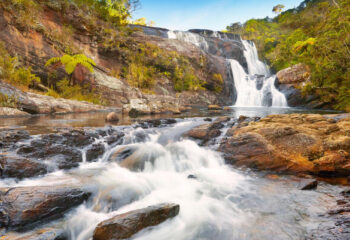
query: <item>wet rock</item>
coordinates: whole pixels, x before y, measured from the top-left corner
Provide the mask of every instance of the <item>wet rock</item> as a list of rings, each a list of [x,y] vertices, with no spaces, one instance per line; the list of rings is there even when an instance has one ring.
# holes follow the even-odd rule
[[[212,122],[212,119],[210,118],[205,118],[204,121],[208,122]]]
[[[197,176],[191,174],[190,176],[189,174],[187,178],[190,179],[197,179]]]
[[[93,235],[93,240],[109,240],[128,239],[138,232],[148,227],[155,226],[160,224],[165,221],[178,215],[181,206],[174,204],[160,204],[157,205],[121,214],[100,223],[96,228]]]
[[[32,143],[29,146],[27,145],[22,146],[18,149],[17,154],[24,156],[28,158],[32,158],[42,160],[48,160],[56,164],[59,169],[68,169],[72,168],[77,167],[82,160],[82,152],[74,147],[72,147],[65,145],[60,144],[46,145],[42,145],[42,142],[38,141],[39,142]]]
[[[213,139],[221,135],[221,130],[224,126],[224,123],[228,122],[231,119],[228,117],[221,117],[216,119],[213,123],[207,124],[202,125],[194,128],[185,134],[185,136],[190,137],[196,139],[202,140],[202,143],[205,143],[212,139]]]
[[[105,150],[105,146],[101,143],[97,144],[94,144],[86,150],[86,161],[90,162],[97,159],[104,154]]]
[[[140,127],[146,129],[150,128],[154,128],[158,127],[162,125],[162,121],[159,119],[155,119],[151,120],[148,120],[141,122],[140,123],[136,125],[136,127]]]
[[[30,143],[19,146],[17,150],[17,154],[24,157],[29,158],[40,161],[47,160],[51,162],[61,169],[69,169],[75,167],[77,167],[82,160],[82,154],[81,149],[93,143],[95,137],[99,137],[93,132],[88,132],[83,130],[77,129],[63,129],[56,133],[43,135],[31,141]]]
[[[20,229],[29,227],[38,222],[43,221],[47,222],[49,220],[61,217],[63,213],[87,200],[90,195],[91,194],[84,191],[79,187],[69,186],[34,186],[30,187],[2,188],[0,190],[0,227]]]
[[[208,110],[222,110],[222,107],[221,107],[217,105],[208,105]]]
[[[114,112],[112,112],[108,114],[106,118],[106,122],[115,122],[113,123],[119,122],[119,118],[117,114]]]
[[[4,155],[0,155],[0,174],[1,178],[16,178],[20,179],[24,178],[28,178],[41,175],[47,173],[47,166],[44,164],[37,161],[31,160],[25,158],[13,156]]]
[[[123,147],[113,153],[109,159],[109,161],[113,161],[117,162],[120,166],[131,170],[134,171],[141,171],[144,169],[146,162],[153,164],[154,160],[158,157],[157,153],[152,151],[152,149],[138,149],[137,146],[129,146],[127,147]]]
[[[13,233],[7,233],[2,237],[7,240],[68,240],[68,236],[67,235],[64,231],[59,229],[48,228],[46,229],[42,229],[28,233],[23,234]]]
[[[120,144],[122,142],[123,138],[125,135],[124,133],[120,132],[116,132],[106,137],[105,139],[108,144],[110,145],[114,144],[112,145]]]
[[[240,166],[245,166],[260,170],[272,170],[280,172],[303,173],[322,176],[323,177],[335,177],[348,176],[350,173],[350,137],[347,135],[350,130],[350,118],[345,118],[337,122],[330,122],[323,116],[316,114],[290,114],[288,115],[274,115],[264,118],[257,122],[252,122],[236,126],[227,131],[227,135],[222,141],[220,149],[224,154],[225,159],[228,163]]]
[[[248,119],[248,117],[243,115],[240,115],[238,119],[238,123],[242,123],[243,122],[247,119]]]
[[[30,136],[28,132],[23,130],[8,130],[4,131],[0,131],[0,142],[3,146],[4,147],[14,147],[15,144],[22,141],[30,139]]]
[[[318,185],[318,181],[314,179],[304,179],[299,182],[298,187],[301,190],[311,190],[316,189]]]

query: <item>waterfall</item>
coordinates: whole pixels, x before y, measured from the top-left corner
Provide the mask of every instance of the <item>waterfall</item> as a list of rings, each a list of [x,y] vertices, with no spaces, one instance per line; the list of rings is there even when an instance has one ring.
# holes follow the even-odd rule
[[[270,73],[268,66],[266,64],[259,60],[258,52],[254,43],[250,41],[240,39],[241,48],[243,49],[243,54],[247,64],[247,72],[237,60],[233,59],[227,59],[231,67],[234,84],[237,94],[237,99],[234,106],[241,107],[288,107],[286,97],[275,86],[276,77]],[[231,39],[223,33],[206,31],[206,37],[204,37],[199,34],[191,32],[175,31],[168,31],[168,39],[177,39],[184,42],[191,43],[208,53],[210,49],[210,42],[208,42],[207,38],[217,38],[227,42],[231,42],[237,46],[237,39]]]
[[[265,64],[259,60],[257,49],[254,43],[245,40],[241,40],[245,48],[244,53],[248,67],[248,75],[241,65],[235,60],[230,59],[231,68],[237,93],[237,100],[234,106],[243,107],[286,107],[288,106],[286,98],[275,86],[276,76],[272,75],[271,74],[266,64]]]

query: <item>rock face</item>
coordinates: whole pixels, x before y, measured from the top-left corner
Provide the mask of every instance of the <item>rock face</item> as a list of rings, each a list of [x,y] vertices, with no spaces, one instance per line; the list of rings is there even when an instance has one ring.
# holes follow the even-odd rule
[[[308,173],[321,176],[348,176],[350,173],[350,117],[344,118],[339,120],[319,115],[290,114],[292,115],[273,115],[263,119],[258,122],[252,122],[247,126],[235,126],[227,132],[227,136],[223,140],[220,147],[220,151],[224,152],[224,156],[227,162],[239,166],[244,166],[261,170],[272,170],[280,172],[303,173]]]
[[[90,83],[102,97],[108,100],[110,106],[131,110],[135,100],[141,101],[143,105],[147,105],[146,112],[141,108],[136,110],[146,113],[171,112],[178,113],[180,105],[189,104],[218,104],[226,102],[231,98],[231,91],[226,91],[226,85],[232,86],[230,75],[230,70],[224,58],[204,52],[194,45],[171,39],[166,39],[164,29],[142,27],[143,31],[134,32],[132,38],[141,43],[151,43],[167,51],[175,51],[198,62],[205,57],[207,67],[195,66],[195,73],[202,81],[214,86],[215,81],[211,78],[213,73],[218,73],[222,75],[225,85],[222,95],[211,91],[184,92],[180,93],[175,92],[173,82],[164,77],[157,79],[157,84],[154,89],[154,94],[146,94],[131,86],[125,81],[112,76],[111,72],[122,67],[120,57],[111,49],[104,47],[101,40],[102,35],[98,29],[92,30],[85,27],[86,22],[82,20],[73,5],[70,9],[66,9],[67,13],[63,14],[53,8],[45,8],[45,14],[41,18],[46,20],[40,23],[43,31],[29,31],[24,33],[23,29],[12,23],[18,17],[2,8],[0,10],[0,40],[4,42],[8,51],[13,55],[18,55],[25,64],[32,67],[33,72],[39,76],[45,83],[49,83],[48,70],[45,66],[46,61],[53,57],[61,57],[64,53],[64,45],[51,39],[51,33],[57,32],[63,32],[64,23],[70,23],[76,30],[69,41],[72,48],[78,48],[80,52],[93,59],[97,65],[93,74],[84,74],[78,69],[73,76],[73,80]],[[20,108],[29,113],[53,113],[82,112],[101,109],[102,107],[85,103],[81,105],[74,101],[65,101],[34,94],[24,94],[20,99]],[[60,79],[67,76],[63,70],[59,69],[56,73]],[[219,47],[229,47],[224,41],[220,41]],[[233,47],[232,51],[243,51],[239,48]]]
[[[180,206],[175,204],[161,204],[142,209],[133,211],[118,215],[112,218],[102,222],[97,226],[94,232],[93,240],[111,240],[128,239],[138,232],[145,228],[158,225],[163,222],[178,215],[180,210]]]
[[[87,199],[91,194],[84,191],[79,187],[69,186],[52,186],[48,187],[44,186],[36,186],[34,187],[21,187],[6,189],[4,188],[0,189],[0,197],[1,201],[0,210],[0,227],[13,228],[25,228],[27,224],[31,225],[39,221],[47,221],[47,219],[53,219],[61,216],[67,210],[80,204]]]
[[[310,78],[311,73],[309,67],[303,64],[298,64],[283,70],[280,71],[276,74],[279,84],[289,84],[298,85],[298,84],[307,82]]]
[[[302,106],[308,108],[331,108],[331,103],[325,103],[319,100],[318,97],[311,95],[304,96],[301,92],[301,87],[305,84],[310,80],[311,74],[310,70],[308,66],[303,64],[298,64],[289,68],[282,70],[277,73],[277,80],[276,84],[278,85],[278,89],[285,95],[289,106],[292,107]]]

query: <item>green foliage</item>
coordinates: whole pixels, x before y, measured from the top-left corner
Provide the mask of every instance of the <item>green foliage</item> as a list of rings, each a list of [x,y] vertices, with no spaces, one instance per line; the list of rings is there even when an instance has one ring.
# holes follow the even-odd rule
[[[163,77],[170,79],[173,83],[176,91],[185,91],[189,90],[194,91],[202,89],[203,82],[196,76],[193,64],[197,60],[192,60],[192,61],[176,52],[170,52],[162,49],[153,44],[148,43],[142,44],[140,42],[131,54],[125,53],[128,57],[127,61],[127,65],[123,70],[122,77],[125,77],[128,81],[130,85],[144,89],[149,89],[155,86],[156,82],[156,79]],[[203,59],[199,59],[198,65],[200,65]]]
[[[69,82],[67,79],[63,79],[57,83],[57,90],[50,89],[47,93],[48,96],[51,96],[57,98],[63,98],[76,100],[81,101],[85,101],[90,102],[96,104],[108,104],[103,100],[100,95],[99,95],[95,92],[90,90],[89,86],[81,86],[77,85],[73,86],[70,86]]]
[[[312,73],[311,82],[304,87],[303,92],[318,95],[324,102],[335,103],[337,108],[343,110],[349,108],[350,104],[349,96],[350,83],[350,0],[338,0],[336,5],[332,0],[309,0],[297,8],[282,13],[273,19],[253,19],[246,22],[241,29],[235,29],[234,33],[241,33],[243,38],[255,41],[258,48],[259,52],[271,65],[277,71],[298,63],[303,63],[309,66]]]
[[[0,107],[6,107],[13,108],[17,108],[18,104],[18,100],[14,97],[12,96],[10,97],[4,94],[0,93]]]
[[[96,63],[91,59],[86,56],[87,55],[81,54],[74,55],[72,56],[67,54],[60,57],[55,57],[48,60],[45,65],[47,67],[51,65],[59,63],[60,64],[64,65],[66,73],[70,75],[74,72],[77,66],[77,65],[81,65],[86,68],[91,72],[93,72],[93,66],[96,66]]]
[[[281,4],[277,4],[279,5],[274,6],[272,10],[274,12],[277,14],[282,12],[282,11],[285,7],[285,6]]]
[[[31,68],[22,67],[16,57],[11,57],[6,50],[3,43],[1,41],[0,43],[0,79],[2,79],[6,81],[7,82],[22,88],[28,88],[28,87],[33,81],[38,82],[40,82],[40,78],[39,78],[34,74],[31,72]]]

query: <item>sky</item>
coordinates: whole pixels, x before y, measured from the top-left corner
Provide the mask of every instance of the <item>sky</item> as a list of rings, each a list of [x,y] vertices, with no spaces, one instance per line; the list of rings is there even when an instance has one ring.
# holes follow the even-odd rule
[[[236,22],[244,22],[249,19],[254,18],[263,18],[267,16],[273,17],[275,15],[272,11],[273,5],[282,4],[286,6],[286,9],[297,7],[303,0],[140,0],[141,6],[134,14],[134,19],[146,17],[147,21],[151,20],[155,22],[157,27],[167,28],[173,30],[185,30],[197,28],[216,30],[224,30],[227,25]]]

